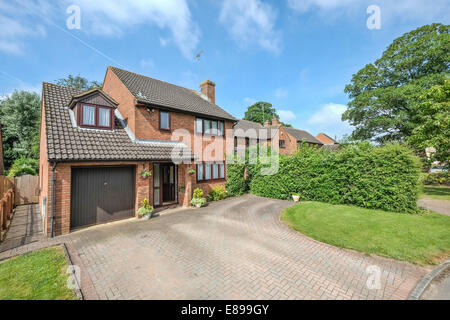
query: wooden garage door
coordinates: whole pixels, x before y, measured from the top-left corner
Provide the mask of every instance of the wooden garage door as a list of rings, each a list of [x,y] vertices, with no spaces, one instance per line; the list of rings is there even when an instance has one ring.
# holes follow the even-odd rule
[[[94,168],[76,168],[72,169],[71,206],[71,229],[132,217],[135,215],[135,171],[134,167],[96,167]]]

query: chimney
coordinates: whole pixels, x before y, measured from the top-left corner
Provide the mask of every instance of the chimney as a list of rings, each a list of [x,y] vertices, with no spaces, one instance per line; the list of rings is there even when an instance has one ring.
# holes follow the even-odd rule
[[[274,117],[272,120],[272,125],[275,126],[279,126],[280,124],[280,123],[278,119],[279,118]]]
[[[267,119],[264,124],[264,127],[269,127],[270,125],[270,123]]]
[[[201,93],[209,99],[209,101],[215,104],[215,83],[207,79],[207,80],[200,84],[201,89]]]

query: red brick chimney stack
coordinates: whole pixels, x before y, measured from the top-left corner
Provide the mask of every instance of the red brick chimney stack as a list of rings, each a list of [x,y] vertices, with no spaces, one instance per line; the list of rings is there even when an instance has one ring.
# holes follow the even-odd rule
[[[279,118],[274,117],[272,120],[272,125],[275,126],[279,126],[280,124],[280,123],[278,119]]]
[[[200,88],[201,86],[201,93],[209,99],[209,101],[215,104],[215,83],[207,79],[207,80],[202,83],[201,82]]]

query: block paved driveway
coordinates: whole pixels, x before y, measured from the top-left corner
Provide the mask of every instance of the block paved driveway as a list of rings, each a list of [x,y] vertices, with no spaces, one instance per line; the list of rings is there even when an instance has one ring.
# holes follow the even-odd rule
[[[290,229],[279,221],[280,211],[290,206],[291,202],[263,198],[247,195],[242,197],[224,200],[200,209],[187,209],[146,221],[129,220],[84,230],[62,237],[78,255],[77,259],[82,261],[84,271],[88,273],[99,299],[406,299],[419,280],[426,274],[427,270],[413,265],[379,257],[370,257],[353,251],[340,249],[317,242]],[[370,290],[366,284],[370,275],[366,270],[368,266],[377,266],[381,272],[379,289]]]

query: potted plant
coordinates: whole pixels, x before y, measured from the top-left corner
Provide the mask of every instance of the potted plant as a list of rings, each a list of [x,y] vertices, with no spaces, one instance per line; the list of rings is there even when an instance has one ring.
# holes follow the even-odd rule
[[[198,208],[202,207],[207,203],[206,198],[203,197],[203,191],[199,188],[194,189],[193,198],[190,203],[191,203],[191,205],[196,207]]]
[[[143,220],[147,220],[150,219],[154,210],[153,206],[151,206],[148,199],[146,198],[141,202],[141,206],[138,210],[138,216],[142,218]]]
[[[145,179],[151,177],[152,174],[150,170],[145,170],[141,172],[141,176]]]
[[[191,169],[187,172],[191,175],[195,174],[196,171],[193,169]]]
[[[298,193],[293,193],[292,196],[294,202],[299,202],[300,200],[300,194]]]

